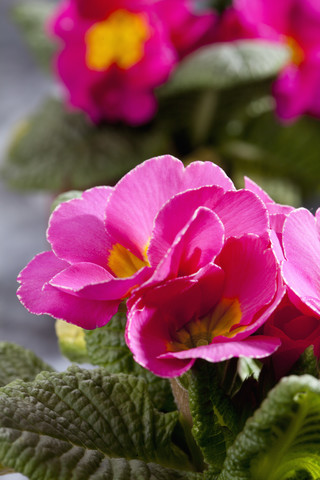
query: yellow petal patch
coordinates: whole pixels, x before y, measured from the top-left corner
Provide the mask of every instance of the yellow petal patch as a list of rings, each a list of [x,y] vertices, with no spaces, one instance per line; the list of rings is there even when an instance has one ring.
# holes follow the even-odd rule
[[[149,266],[149,262],[146,260],[142,260],[133,254],[127,249],[118,243],[113,246],[109,256],[108,263],[109,267],[116,277],[123,278],[130,277],[139,270],[145,266]]]
[[[128,69],[137,63],[143,58],[145,41],[150,37],[150,28],[144,16],[121,9],[114,12],[105,20],[95,24],[87,31],[85,39],[86,47],[86,64],[90,69],[98,71],[103,71],[109,68],[112,64],[116,64],[119,68]]]
[[[286,41],[291,53],[291,62],[298,66],[302,63],[305,57],[305,54],[303,50],[296,40],[292,37],[286,37]]]

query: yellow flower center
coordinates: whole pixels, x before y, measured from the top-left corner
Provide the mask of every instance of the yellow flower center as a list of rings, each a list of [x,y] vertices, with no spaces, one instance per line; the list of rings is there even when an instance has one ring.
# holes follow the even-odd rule
[[[291,57],[290,58],[291,62],[298,66],[304,61],[305,55],[303,50],[296,40],[292,37],[288,36],[287,38],[286,36],[286,42],[289,48],[291,53]]]
[[[109,267],[116,277],[121,278],[131,277],[135,273],[142,268],[150,265],[146,256],[143,261],[120,244],[118,243],[112,246],[112,248],[109,255],[108,262]]]
[[[98,71],[103,71],[109,68],[112,64],[116,64],[119,68],[128,69],[140,61],[144,54],[144,46],[146,41],[150,36],[150,29],[145,17],[141,14],[137,14],[121,9],[114,12],[105,20],[95,24],[87,31],[85,39],[86,45],[86,64],[90,69]]]
[[[178,351],[185,350],[211,344],[216,336],[221,336],[231,338],[239,332],[244,330],[247,327],[239,325],[242,315],[239,301],[236,299],[223,298],[214,309],[212,313],[206,317],[193,319],[181,328],[171,334],[172,340],[168,345],[168,351]],[[236,324],[238,327],[232,329]]]

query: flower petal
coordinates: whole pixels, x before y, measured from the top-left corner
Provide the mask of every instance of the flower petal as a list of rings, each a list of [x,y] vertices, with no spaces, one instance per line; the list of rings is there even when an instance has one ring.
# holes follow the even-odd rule
[[[61,260],[56,257],[53,252],[45,252],[35,257],[19,275],[18,280],[21,284],[18,293],[18,297],[23,304],[31,313],[38,314],[47,314],[67,321],[68,322],[86,329],[91,329],[105,325],[118,310],[119,301],[103,302],[93,301],[76,297],[60,291],[49,284],[52,277],[68,266],[67,262]]]
[[[112,187],[96,187],[84,192],[81,198],[76,199],[60,204],[53,213],[50,219],[47,235],[48,240],[51,244],[53,250],[58,257],[71,263],[86,262],[92,262],[107,268],[108,251],[111,247],[111,241],[105,229],[104,222],[105,210],[108,199],[112,191]]]
[[[195,162],[185,169],[182,162],[169,155],[153,158],[138,166],[125,176],[116,186],[107,207],[106,227],[111,236],[119,243],[129,249],[136,255],[143,254],[149,242],[155,217],[160,209],[168,199],[182,191],[204,185],[221,184],[223,188],[232,188],[233,184],[220,168],[210,163]],[[130,208],[128,208],[128,198],[130,198]]]

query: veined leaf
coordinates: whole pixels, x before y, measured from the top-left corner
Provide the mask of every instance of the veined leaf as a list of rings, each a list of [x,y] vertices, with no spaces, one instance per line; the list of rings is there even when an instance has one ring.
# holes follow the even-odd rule
[[[50,66],[52,56],[55,50],[55,46],[54,42],[46,31],[46,22],[55,9],[55,4],[38,1],[36,2],[30,2],[16,6],[14,10],[14,19],[21,29],[29,46],[36,56],[39,61],[44,67],[49,68]]]
[[[27,476],[32,480],[179,480],[191,478],[187,470],[192,468],[186,455],[171,440],[173,430],[177,421],[178,413],[161,414],[153,408],[146,390],[145,382],[132,376],[122,375],[109,375],[103,369],[91,370],[82,370],[77,367],[72,367],[62,373],[42,373],[33,382],[27,383],[16,381],[0,390],[0,459],[3,464]],[[181,472],[171,468],[181,468]]]
[[[243,430],[238,436],[229,451],[219,480],[279,480],[318,479],[320,475],[320,381],[309,375],[286,377],[273,389],[261,406],[247,422]]]
[[[225,395],[221,388],[220,383],[219,366],[202,361],[198,361],[191,371],[189,389],[189,395],[190,409],[193,420],[193,427],[192,432],[203,454],[205,462],[211,467],[212,475],[216,474],[220,472],[225,458],[227,449],[232,442],[237,432],[236,412],[231,402],[229,397]]]
[[[87,353],[84,330],[80,327],[70,324],[62,320],[57,320],[55,324],[56,333],[58,338],[60,350],[63,355],[73,362],[81,363],[85,363],[90,361]]]
[[[126,345],[124,336],[126,321],[126,313],[118,313],[113,318],[106,326],[89,331],[85,331],[85,335],[89,359],[92,364],[104,367],[110,373],[123,373],[132,374],[144,378],[147,382],[150,395],[155,405],[159,410],[170,411],[176,408],[174,402],[169,381],[156,376],[136,363],[131,352]]]
[[[257,81],[275,76],[287,62],[289,58],[289,52],[287,48],[282,45],[264,41],[241,40],[236,42],[219,43],[204,47],[198,50],[184,59],[177,68],[169,81],[162,87],[158,90],[160,95],[166,95],[180,93],[181,91],[210,88],[216,90],[221,90],[252,81]]]
[[[30,381],[34,379],[37,374],[43,371],[53,371],[52,367],[51,367],[36,356],[32,351],[15,344],[7,342],[0,342],[0,386],[4,386],[16,379],[21,379],[25,381]]]

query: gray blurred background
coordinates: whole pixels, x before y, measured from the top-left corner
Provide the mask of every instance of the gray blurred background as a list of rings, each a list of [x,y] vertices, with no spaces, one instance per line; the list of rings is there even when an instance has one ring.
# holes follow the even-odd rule
[[[54,320],[48,317],[39,317],[29,314],[20,304],[16,297],[16,277],[19,272],[36,253],[48,249],[45,236],[51,200],[50,195],[35,193],[22,194],[8,189],[0,179],[0,340],[14,342],[32,350],[39,356],[58,369],[64,369],[68,363],[59,353],[54,330]],[[10,11],[18,0],[0,0],[0,163],[3,160],[11,132],[23,118],[34,110],[37,106],[53,89],[52,80],[39,69],[20,33],[11,18]],[[16,474],[0,477],[9,480],[19,480],[26,477]]]

